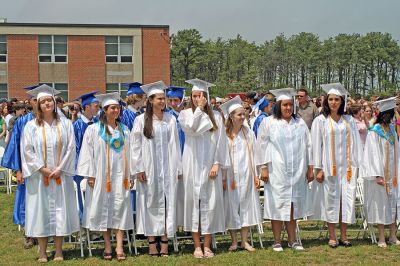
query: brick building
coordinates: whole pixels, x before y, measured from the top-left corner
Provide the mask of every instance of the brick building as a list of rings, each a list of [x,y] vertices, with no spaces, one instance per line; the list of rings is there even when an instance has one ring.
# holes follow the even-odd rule
[[[166,84],[170,84],[170,59],[169,26],[161,25],[131,25],[67,24],[19,23],[0,23],[0,98],[8,98],[15,97],[23,99],[27,96],[22,88],[30,85],[46,83],[61,91],[63,97],[67,100],[73,100],[82,93],[97,90],[102,93],[115,91],[119,91],[124,98],[126,90],[120,83],[135,81],[146,83],[163,80]]]

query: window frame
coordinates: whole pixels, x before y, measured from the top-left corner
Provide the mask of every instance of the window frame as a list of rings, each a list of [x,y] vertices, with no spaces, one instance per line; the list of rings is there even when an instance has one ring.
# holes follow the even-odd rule
[[[0,36],[4,36],[5,37],[5,41],[3,42],[0,41],[0,43],[4,43],[6,47],[6,52],[7,53],[3,54],[0,53],[0,57],[3,56],[5,56],[5,61],[0,61],[0,65],[2,63],[7,63],[8,61],[8,50],[7,39],[7,35],[3,34],[0,35]]]
[[[68,64],[68,35],[38,35],[38,62],[41,64]],[[55,44],[64,44],[63,42],[55,42],[55,37],[57,36],[64,36],[66,37],[65,46],[66,44],[66,54],[55,54]],[[50,44],[52,49],[51,54],[41,54],[40,51],[40,44]],[[50,36],[51,38],[51,42],[48,42],[40,41],[40,36]],[[65,56],[65,62],[56,62],[56,57],[59,56]],[[44,61],[40,61],[41,56],[50,56],[50,61],[48,62]]]
[[[106,64],[133,64],[134,58],[134,50],[133,52],[134,46],[134,36],[128,35],[117,35],[119,36],[113,35],[109,35],[105,36],[105,60]],[[131,44],[132,50],[132,54],[130,55],[122,55],[121,52],[121,44]],[[116,44],[117,46],[117,54],[109,55],[107,53],[107,44]],[[121,43],[121,37],[128,37],[133,41],[130,43]],[[107,37],[117,37],[117,42],[107,42]],[[131,57],[131,61],[129,62],[122,62],[121,58],[124,57],[128,57],[130,56]],[[110,57],[117,57],[117,61],[113,62],[106,61],[108,60],[106,59]]]
[[[9,92],[8,83],[0,83],[0,98],[4,98],[9,99]],[[5,88],[7,95],[6,97],[2,97],[1,94],[2,93],[1,88],[3,84],[5,87]]]
[[[126,94],[128,90],[128,88],[127,87],[122,85],[124,83],[106,83],[106,93],[117,92],[119,93],[121,98],[126,98]],[[110,85],[114,85],[117,84],[118,86],[118,90],[110,90],[107,88],[109,84]]]

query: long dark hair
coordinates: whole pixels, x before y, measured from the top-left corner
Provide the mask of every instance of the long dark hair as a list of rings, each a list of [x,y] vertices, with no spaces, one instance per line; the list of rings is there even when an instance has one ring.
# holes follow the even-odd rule
[[[329,95],[327,95],[324,100],[323,102],[323,106],[322,113],[325,117],[328,117],[330,115],[331,111],[329,107],[328,101]],[[338,110],[338,115],[342,115],[345,114],[344,108],[345,104],[345,101],[343,96],[340,96],[341,100],[341,102],[340,106]]]
[[[144,114],[144,124],[143,133],[146,138],[151,139],[153,138],[153,107],[150,101],[150,98],[152,101],[155,97],[155,93],[154,95],[151,95],[147,101],[146,106],[146,110]]]
[[[111,135],[111,132],[109,130],[107,120],[106,113],[105,113],[108,109],[110,105],[108,105],[103,108],[105,110],[103,111],[102,111],[100,115],[99,120],[103,127],[104,126],[106,129],[107,135]],[[120,119],[119,116],[116,120],[116,122],[120,123]],[[122,133],[122,129],[120,125],[119,128],[120,126],[120,130]]]
[[[387,110],[383,112],[381,112],[379,113],[376,120],[374,124],[382,124],[389,125],[391,122],[395,114],[394,109],[389,109],[391,110]]]
[[[282,103],[282,99],[281,101],[277,101],[275,104],[274,108],[273,109],[273,115],[277,120],[282,119],[282,109],[281,107]],[[296,119],[296,114],[294,114],[294,109],[295,107],[293,102],[293,112],[291,116],[292,118]]]
[[[211,107],[208,102],[207,103],[204,108],[205,113],[208,115],[213,125],[213,128],[210,129],[211,133],[213,131],[216,131],[218,128],[214,115],[214,114]],[[195,111],[196,107],[193,102],[193,98],[191,95],[191,107],[193,112]],[[208,96],[209,95],[205,92],[203,92],[204,97],[207,98]]]

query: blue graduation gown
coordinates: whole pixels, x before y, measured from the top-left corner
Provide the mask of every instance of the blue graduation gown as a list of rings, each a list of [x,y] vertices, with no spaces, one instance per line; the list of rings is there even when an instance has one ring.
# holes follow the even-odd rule
[[[166,111],[167,112],[171,113],[176,118],[178,131],[180,143],[180,146],[181,154],[183,154],[185,139],[185,135],[182,129],[178,120],[179,113],[175,111],[171,108],[167,108]]]
[[[255,134],[256,138],[257,137],[258,131],[258,129],[261,123],[264,118],[268,117],[268,114],[264,112],[262,112],[256,119],[253,126],[253,130]]]
[[[1,162],[1,166],[16,171],[22,171],[20,151],[20,140],[25,126],[30,120],[34,119],[33,113],[29,113],[25,115],[18,118],[13,128],[9,141],[7,145]],[[13,223],[23,226],[25,225],[25,184],[18,184],[16,192],[16,196],[14,205],[13,218]],[[27,182],[27,180],[24,181]]]
[[[76,147],[76,155],[75,168],[76,168],[78,161],[84,135],[85,132],[88,126],[88,124],[84,122],[81,118],[80,118],[73,123],[75,137]],[[83,203],[81,195],[80,183],[83,179],[83,177],[77,175],[73,177],[77,185],[79,210],[80,219],[82,218],[83,212]],[[98,121],[98,119],[94,117],[93,121],[94,123]]]
[[[123,113],[121,118],[121,122],[126,125],[129,129],[130,131],[132,130],[134,121],[137,115],[137,114],[127,108],[123,110]]]

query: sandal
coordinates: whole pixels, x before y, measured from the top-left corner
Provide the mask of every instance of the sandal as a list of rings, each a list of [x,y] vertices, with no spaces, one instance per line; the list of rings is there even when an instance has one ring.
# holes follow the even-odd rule
[[[340,238],[339,240],[339,245],[342,246],[346,247],[350,247],[353,245],[347,240],[343,240],[343,242]]]
[[[329,247],[333,248],[337,248],[338,246],[338,244],[336,240],[329,240],[328,244],[329,246]]]
[[[126,254],[124,253],[118,254],[117,252],[117,261],[120,261],[118,262],[126,260]]]
[[[153,257],[158,257],[159,255],[157,248],[157,245],[156,247],[157,253],[150,253],[150,245],[155,245],[158,243],[155,241],[150,241],[148,242],[149,248],[149,255]]]
[[[160,252],[160,256],[163,257],[167,257],[169,256],[168,251],[168,245],[169,241],[167,240],[160,240],[161,246],[164,244],[165,245],[167,245],[167,252]]]
[[[229,251],[234,252],[232,251],[237,251],[238,249],[237,243],[236,245],[231,245],[228,250]]]
[[[112,259],[112,253],[110,253],[112,252],[108,253],[104,251],[103,254],[103,259],[109,261],[113,260]]]
[[[204,257],[201,247],[197,247],[199,248],[196,248],[193,254],[194,257],[198,259],[200,259]]]
[[[244,245],[241,246],[241,248],[248,251],[249,252],[254,252],[255,250],[255,248],[251,246],[248,242],[245,242]]]
[[[204,258],[211,258],[215,256],[215,254],[210,250],[212,249],[206,248],[204,248]]]
[[[38,258],[37,262],[38,260],[38,263],[47,263],[48,261],[47,257],[43,257],[45,258]]]

